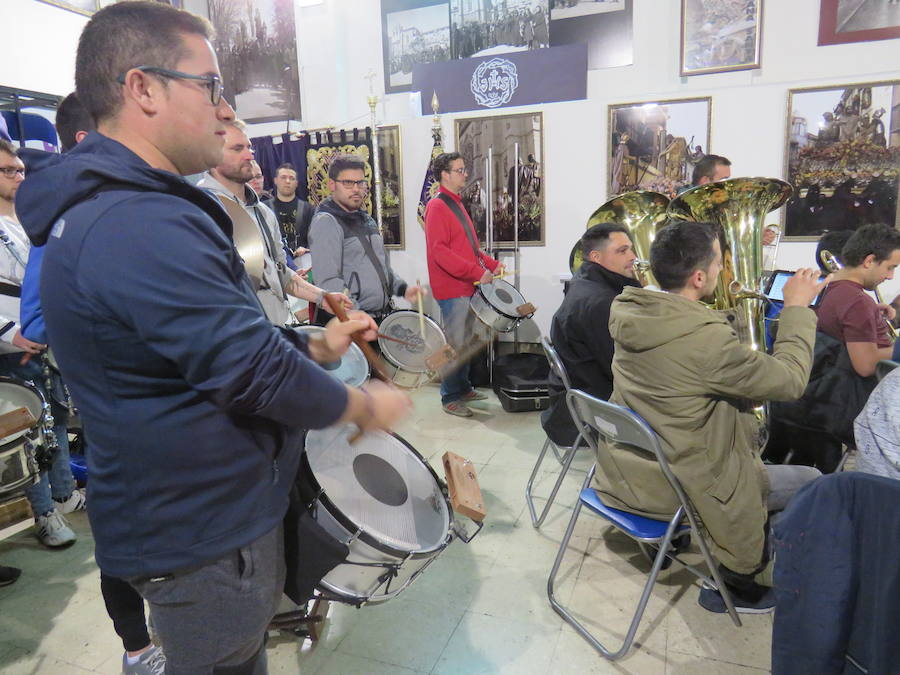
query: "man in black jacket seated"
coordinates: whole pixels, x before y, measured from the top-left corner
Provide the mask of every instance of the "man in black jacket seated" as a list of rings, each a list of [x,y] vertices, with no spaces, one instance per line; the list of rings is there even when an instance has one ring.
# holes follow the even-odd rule
[[[636,258],[628,230],[623,226],[604,222],[589,228],[581,238],[581,243],[584,262],[574,275],[562,304],[552,319],[551,339],[562,360],[573,387],[605,400],[612,394],[613,380],[611,369],[614,346],[608,327],[611,303],[623,290],[625,286],[640,286],[634,277],[633,264]],[[542,425],[551,440],[558,445],[572,445],[577,434],[566,405],[564,388],[561,381],[551,373],[550,382],[550,407],[542,415]]]

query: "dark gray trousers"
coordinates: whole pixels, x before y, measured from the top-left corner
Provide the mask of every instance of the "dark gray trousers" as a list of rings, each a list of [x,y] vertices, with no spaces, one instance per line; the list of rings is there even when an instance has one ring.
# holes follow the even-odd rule
[[[266,628],[275,612],[283,591],[285,572],[282,529],[280,525],[252,543],[200,568],[180,573],[176,571],[162,578],[129,580],[149,604],[153,627],[167,658],[166,675],[264,675],[267,671],[264,642]]]

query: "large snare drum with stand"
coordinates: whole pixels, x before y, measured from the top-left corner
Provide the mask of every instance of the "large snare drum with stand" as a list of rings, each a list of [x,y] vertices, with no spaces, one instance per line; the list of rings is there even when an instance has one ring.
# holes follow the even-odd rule
[[[392,313],[380,323],[378,343],[382,353],[392,367],[394,383],[402,387],[415,388],[431,379],[434,375],[433,369],[429,367],[429,357],[436,354],[447,345],[444,333],[436,322],[426,316],[422,316],[420,323],[419,313],[411,310],[399,310]],[[424,337],[420,329],[424,329]]]
[[[404,590],[457,536],[448,499],[436,474],[416,450],[400,437],[381,432],[369,432],[352,445],[348,439],[356,427],[344,426],[308,432],[300,473],[318,495],[311,509],[315,521],[335,539],[349,547],[348,558],[325,575],[318,586],[326,597],[355,605],[384,602]]]
[[[512,331],[521,321],[532,317],[535,310],[534,306],[527,302],[520,292],[512,285],[501,279],[494,279],[491,283],[479,284],[470,300],[470,307],[480,321],[493,330],[504,333]]]

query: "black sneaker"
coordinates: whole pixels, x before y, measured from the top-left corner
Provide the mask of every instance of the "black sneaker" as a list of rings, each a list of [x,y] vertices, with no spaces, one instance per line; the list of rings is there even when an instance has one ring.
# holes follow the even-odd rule
[[[15,582],[21,574],[21,569],[7,566],[0,566],[0,587],[9,585]]]
[[[770,588],[757,602],[750,602],[743,600],[733,594],[731,596],[736,611],[740,614],[764,614],[772,612],[775,608],[775,590]],[[722,614],[727,612],[727,608],[721,594],[716,590],[703,586],[700,591],[698,599],[700,606],[709,611]]]

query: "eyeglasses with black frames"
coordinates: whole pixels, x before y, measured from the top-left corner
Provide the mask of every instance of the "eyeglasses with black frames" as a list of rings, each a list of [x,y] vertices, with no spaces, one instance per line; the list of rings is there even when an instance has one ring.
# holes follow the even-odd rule
[[[174,70],[151,66],[137,66],[134,69],[166,78],[199,81],[209,90],[211,105],[218,106],[221,100],[224,86],[221,78],[217,75],[194,75]],[[120,84],[125,84],[125,75],[128,73],[123,73],[115,80]]]
[[[334,181],[341,184],[344,188],[349,189],[353,189],[355,186],[362,190],[368,190],[369,186],[369,181],[364,179],[360,180],[341,179]]]
[[[0,172],[4,176],[9,179],[14,179],[20,173],[24,179],[25,173],[25,169],[17,167],[0,167]]]

